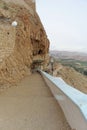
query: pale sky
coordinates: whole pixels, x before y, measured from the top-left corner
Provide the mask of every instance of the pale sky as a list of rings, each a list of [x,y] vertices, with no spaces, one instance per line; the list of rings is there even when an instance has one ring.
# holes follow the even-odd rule
[[[53,50],[62,50],[83,51],[87,51],[87,0],[36,0],[37,6],[37,11],[40,17],[45,29],[47,33],[47,35],[50,41],[50,49]]]

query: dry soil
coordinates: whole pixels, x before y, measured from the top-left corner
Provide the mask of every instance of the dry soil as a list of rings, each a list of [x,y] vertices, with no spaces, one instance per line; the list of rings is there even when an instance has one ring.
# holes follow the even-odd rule
[[[71,129],[68,124],[60,107],[52,95],[49,89],[42,78],[39,74],[36,73],[26,78],[20,83],[17,86],[9,88],[4,91],[0,94],[0,130],[71,130]]]

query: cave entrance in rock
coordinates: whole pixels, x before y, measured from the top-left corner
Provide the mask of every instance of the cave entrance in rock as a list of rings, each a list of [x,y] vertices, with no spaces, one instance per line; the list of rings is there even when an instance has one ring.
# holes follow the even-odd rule
[[[41,54],[43,54],[43,52],[44,51],[40,50],[38,52],[39,56]]]
[[[31,66],[31,68],[32,72],[38,70],[36,69],[41,69],[43,65],[44,60],[34,60]]]

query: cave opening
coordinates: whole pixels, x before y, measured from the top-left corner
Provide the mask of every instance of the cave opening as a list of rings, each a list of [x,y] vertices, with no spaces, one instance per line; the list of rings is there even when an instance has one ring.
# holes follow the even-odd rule
[[[24,27],[24,31],[26,31],[26,27]]]
[[[11,33],[7,32],[8,35]]]
[[[40,50],[39,49],[38,54],[43,54],[43,52],[44,51]]]
[[[32,72],[38,70],[36,69],[41,69],[41,65],[42,66],[44,61],[40,59],[33,61],[32,65],[31,63],[31,68]]]

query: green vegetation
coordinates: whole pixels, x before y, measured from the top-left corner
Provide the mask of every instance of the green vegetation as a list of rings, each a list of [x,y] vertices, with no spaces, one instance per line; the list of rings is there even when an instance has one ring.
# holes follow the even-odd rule
[[[83,61],[71,59],[58,59],[60,60],[56,60],[62,64],[62,65],[71,67],[75,69],[77,71],[85,75],[87,75],[87,61]]]

